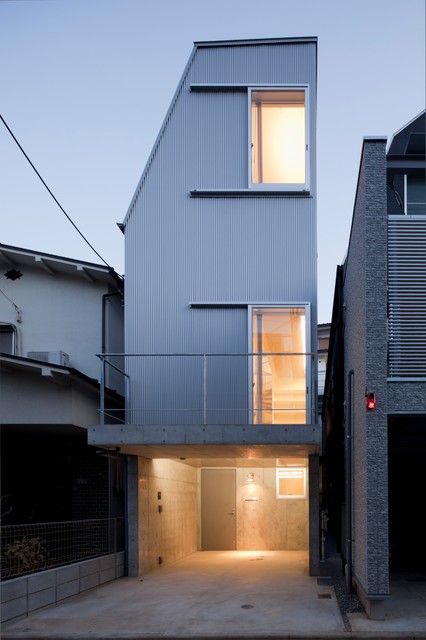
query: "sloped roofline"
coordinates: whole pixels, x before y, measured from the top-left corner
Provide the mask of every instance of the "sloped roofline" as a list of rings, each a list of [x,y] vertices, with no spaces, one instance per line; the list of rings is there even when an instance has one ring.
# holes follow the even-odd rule
[[[87,271],[100,272],[110,276],[118,286],[122,286],[123,282],[123,277],[118,274],[113,268],[99,264],[71,258],[66,257],[53,254],[0,243],[0,254],[10,254],[30,257],[35,259],[38,258],[52,261],[59,264],[80,266]]]
[[[396,132],[392,135],[388,144],[388,150],[390,149],[396,136],[397,136],[419,118],[426,113],[426,109],[424,109],[403,126]]]
[[[184,83],[186,77],[194,59],[197,48],[198,47],[194,46],[190,56],[171,102],[152,149],[147,161],[144,169],[128,208],[123,223],[119,224],[119,228],[124,232],[125,227],[132,211],[134,204],[139,194],[148,172],[168,122]]]
[[[51,371],[70,375],[75,377],[87,384],[88,386],[93,387],[98,391],[100,388],[100,382],[77,369],[73,367],[55,364],[21,356],[2,353],[0,353],[0,362],[8,364],[24,370],[30,370],[47,369]],[[123,396],[115,390],[106,387],[105,390],[108,396],[121,401],[123,400]]]
[[[312,43],[317,44],[318,39],[315,35],[308,37],[301,37],[250,39],[215,41],[194,41],[194,46],[165,117],[151,151],[140,179],[138,183],[122,223],[118,223],[118,226],[124,234],[126,225],[132,212],[135,202],[140,192],[162,137],[184,83],[186,77],[194,59],[198,48],[204,48],[238,46],[249,46],[275,44],[283,44]]]
[[[338,266],[342,266],[343,279],[345,278],[346,272],[347,261],[350,247],[354,224],[355,211],[357,203],[358,196],[360,185],[362,165],[364,154],[366,144],[375,144],[377,143],[382,144],[387,142],[387,136],[364,136],[361,150],[361,154],[359,163],[357,179],[353,204],[352,211],[351,225],[349,235],[349,237],[342,264]]]

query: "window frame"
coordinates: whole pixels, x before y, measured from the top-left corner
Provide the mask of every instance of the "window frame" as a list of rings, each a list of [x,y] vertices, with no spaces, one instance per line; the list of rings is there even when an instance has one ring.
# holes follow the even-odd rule
[[[253,313],[254,309],[286,309],[303,308],[305,312],[305,346],[306,354],[310,354],[312,349],[311,338],[311,304],[308,302],[288,302],[280,304],[278,303],[251,303],[247,305],[248,337],[248,353],[253,354],[252,342],[253,328]],[[314,418],[314,410],[312,405],[312,401],[314,389],[314,382],[312,376],[313,371],[312,358],[306,355],[306,374],[305,378],[306,388],[306,406],[305,404],[306,418],[305,423],[297,426],[303,428],[312,423]],[[249,423],[261,427],[263,424],[254,422],[254,415],[255,409],[253,405],[253,365],[252,358],[249,358],[248,365],[248,395],[249,417]]]
[[[12,355],[12,356],[16,355],[16,347],[17,343],[16,336],[17,332],[16,327],[13,323],[5,322],[0,322],[0,332],[10,336],[10,352],[3,351],[2,353],[6,355]]]
[[[309,92],[309,85],[305,84],[291,84],[293,85],[255,86],[249,86],[247,89],[248,107],[248,147],[247,151],[248,161],[248,186],[250,190],[261,191],[271,191],[287,193],[291,192],[300,193],[310,193],[310,164],[311,152],[309,118],[310,111]],[[254,183],[252,177],[252,155],[253,151],[252,130],[252,94],[259,92],[287,92],[304,91],[305,121],[305,183]]]
[[[307,496],[307,470],[305,466],[301,465],[284,465],[276,468],[276,498],[279,499],[289,500],[293,499],[298,500],[306,500]],[[294,471],[301,472],[302,474],[303,493],[299,494],[288,494],[280,492],[280,474],[285,472]]]
[[[424,178],[422,179],[426,180],[423,176],[414,176],[410,174],[404,174],[404,215],[419,216],[425,215],[424,211],[418,212],[411,210],[409,212],[409,207],[418,205],[423,206],[426,212],[426,202],[418,201],[410,201],[409,199],[408,190],[410,178],[417,177]]]

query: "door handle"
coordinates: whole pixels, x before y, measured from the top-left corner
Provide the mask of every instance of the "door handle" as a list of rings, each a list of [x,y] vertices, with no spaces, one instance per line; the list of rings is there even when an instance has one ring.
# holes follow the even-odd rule
[[[235,511],[231,511],[233,512],[228,512],[228,515],[235,515]]]

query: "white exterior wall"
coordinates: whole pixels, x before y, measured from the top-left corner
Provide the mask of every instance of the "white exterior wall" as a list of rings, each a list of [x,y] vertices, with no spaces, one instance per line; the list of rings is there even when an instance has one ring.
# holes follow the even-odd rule
[[[24,267],[22,278],[14,281],[2,279],[2,291],[22,310],[21,323],[17,322],[16,310],[5,296],[0,296],[0,321],[15,325],[17,329],[17,348],[15,354],[26,358],[29,352],[63,351],[69,355],[69,366],[77,369],[86,375],[99,380],[100,374],[99,359],[94,355],[101,352],[102,344],[102,294],[109,292],[106,283],[89,283],[81,274],[76,277],[62,274],[51,275],[39,268]]]

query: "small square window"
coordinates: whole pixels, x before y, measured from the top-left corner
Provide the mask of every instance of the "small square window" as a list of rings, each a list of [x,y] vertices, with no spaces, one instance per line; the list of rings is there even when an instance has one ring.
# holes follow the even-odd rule
[[[303,88],[288,89],[262,89],[249,91],[251,116],[250,121],[250,141],[251,149],[250,176],[251,186],[259,188],[271,188],[287,190],[308,190],[308,152],[307,111],[306,98],[307,90]]]
[[[277,498],[280,499],[302,499],[306,498],[306,468],[299,466],[291,466],[277,469],[276,474]]]

